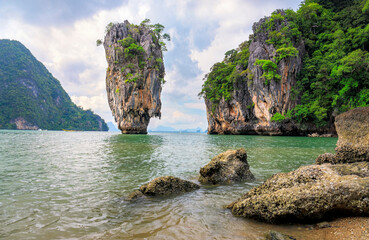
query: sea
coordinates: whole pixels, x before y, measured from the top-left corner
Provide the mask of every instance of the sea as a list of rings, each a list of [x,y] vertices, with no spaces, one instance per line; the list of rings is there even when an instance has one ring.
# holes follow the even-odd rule
[[[318,154],[333,152],[338,138],[326,138],[251,136],[210,135],[202,133],[156,133],[152,132],[147,135],[123,135],[118,133],[102,132],[25,131],[0,130],[0,239],[35,239],[39,240],[46,239],[262,239],[266,231],[274,230],[296,234],[304,232],[304,226],[294,225],[272,225],[234,216],[224,206],[236,200],[252,188],[260,184],[274,174],[294,170],[301,166],[313,164]],[[178,196],[134,202],[127,201],[126,197],[143,184],[157,177],[169,175],[196,182],[198,178],[200,168],[207,164],[214,156],[229,149],[246,148],[250,168],[257,180],[229,185],[203,186],[197,191]]]

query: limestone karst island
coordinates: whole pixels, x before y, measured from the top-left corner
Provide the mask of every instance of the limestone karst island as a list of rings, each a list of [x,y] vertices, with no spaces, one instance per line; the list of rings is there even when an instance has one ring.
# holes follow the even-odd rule
[[[0,1],[0,133],[0,239],[10,240],[39,239],[206,239],[304,240],[369,239],[369,0],[283,0],[171,1],[40,1]]]

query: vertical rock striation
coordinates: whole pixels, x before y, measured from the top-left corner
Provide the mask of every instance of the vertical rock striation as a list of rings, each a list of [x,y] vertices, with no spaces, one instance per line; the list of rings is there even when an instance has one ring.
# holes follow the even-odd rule
[[[109,104],[118,127],[123,133],[130,134],[146,134],[148,125],[151,117],[161,117],[161,101],[160,96],[165,73],[161,46],[157,37],[151,29],[144,25],[134,25],[126,21],[123,23],[112,24],[108,29],[104,41],[104,45],[108,67],[106,75],[106,86]]]
[[[267,28],[268,22],[271,18],[264,18],[253,25],[254,34],[250,36],[250,40],[248,48],[249,52],[248,64],[246,69],[238,65],[236,67],[236,71],[239,72],[241,79],[233,83],[233,90],[231,94],[230,100],[220,99],[219,103],[214,103],[205,97],[205,102],[207,110],[208,126],[208,132],[211,134],[245,134],[280,135],[298,135],[298,128],[292,123],[287,121],[276,122],[270,121],[274,114],[279,114],[283,115],[296,106],[298,100],[297,96],[293,96],[293,89],[296,84],[297,74],[301,71],[302,59],[305,49],[304,42],[300,39],[290,38],[291,48],[297,50],[296,54],[292,54],[282,57],[276,46],[271,43],[269,34],[272,30],[275,32],[280,32],[282,28],[289,28],[289,22],[285,19],[274,22],[273,29]],[[268,70],[263,63],[276,65],[274,72]],[[267,74],[274,74],[275,77],[268,79]],[[282,17],[286,14],[282,11],[277,11]]]

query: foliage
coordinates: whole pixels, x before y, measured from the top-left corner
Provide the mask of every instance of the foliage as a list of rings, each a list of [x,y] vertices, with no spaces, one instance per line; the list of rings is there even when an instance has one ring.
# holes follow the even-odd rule
[[[115,23],[112,22],[108,23],[105,29],[105,33],[108,33],[110,31],[114,24]]]
[[[274,122],[283,122],[281,121],[285,120],[286,117],[283,115],[279,113],[275,113],[271,118],[271,121]]]
[[[103,44],[101,43],[103,43],[101,39],[97,39],[99,40],[96,40],[96,45],[99,46]]]
[[[362,12],[365,13],[367,13],[369,9],[369,0],[366,0],[365,3],[364,7],[362,8]]]
[[[43,129],[56,130],[66,129],[83,130],[99,130],[101,124],[102,130],[108,130],[106,123],[100,117],[96,115],[90,110],[86,111],[74,104],[62,87],[59,81],[52,76],[45,66],[35,59],[31,52],[20,43],[16,41],[4,40],[0,40],[0,128],[6,128],[15,129],[16,125],[12,123],[16,118],[23,118],[29,123]]]
[[[282,59],[284,59],[290,57],[294,57],[298,56],[298,51],[295,47],[291,46],[284,48],[280,48],[276,50],[276,55],[275,59],[278,64]]]
[[[153,40],[158,43],[160,44],[162,52],[163,51],[167,51],[167,49],[165,41],[171,41],[171,38],[169,34],[167,33],[163,33],[165,27],[162,25],[158,23],[156,24],[150,25],[151,20],[147,18],[146,19],[142,21],[140,25],[146,27],[150,28],[153,32]]]
[[[318,126],[323,126],[328,124],[334,120],[334,115],[356,107],[369,105],[369,100],[368,96],[369,90],[368,61],[369,39],[369,16],[363,12],[368,1],[356,0],[350,0],[338,3],[333,0],[328,1],[316,0],[306,0],[301,6],[292,20],[299,26],[299,30],[302,34],[307,48],[307,53],[303,60],[303,66],[299,78],[297,91],[300,93],[300,104],[296,108],[292,110],[292,118],[299,122],[313,122]]]
[[[262,76],[260,77],[265,80],[264,81],[265,85],[269,85],[270,81],[272,80],[279,81],[281,78],[281,76],[277,74],[277,72],[278,66],[273,61],[269,60],[263,60],[265,59],[259,60],[257,58],[254,65],[257,66],[261,66],[263,70],[264,71]]]
[[[250,56],[249,49],[249,42],[247,41],[241,44],[237,50],[232,49],[225,54],[224,62],[217,63],[212,66],[211,71],[206,77],[206,79],[202,87],[202,91],[199,93],[199,97],[203,96],[204,97],[213,103],[213,110],[223,97],[225,101],[229,101],[232,97],[232,93],[234,89],[234,85],[241,80],[241,72],[243,72],[247,69],[249,57]],[[238,65],[239,69],[236,69]]]

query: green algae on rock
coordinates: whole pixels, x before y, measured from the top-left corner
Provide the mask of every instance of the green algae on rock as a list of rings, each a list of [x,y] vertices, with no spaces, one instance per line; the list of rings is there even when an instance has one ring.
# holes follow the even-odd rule
[[[216,156],[206,165],[200,169],[200,173],[199,182],[207,184],[212,184],[231,183],[255,179],[249,168],[247,160],[247,154],[245,149],[242,148],[237,150],[229,150]]]

